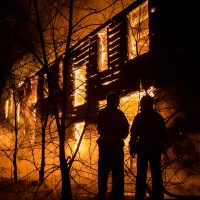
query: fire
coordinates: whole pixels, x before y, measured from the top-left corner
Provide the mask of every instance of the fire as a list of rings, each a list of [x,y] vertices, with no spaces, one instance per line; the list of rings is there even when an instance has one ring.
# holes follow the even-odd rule
[[[59,69],[58,82],[60,88],[62,89],[63,85],[63,72],[62,74],[63,67],[63,63],[62,60],[59,64]]]
[[[117,81],[118,79],[117,77],[116,79],[109,81],[105,81],[107,82],[102,83],[102,85],[108,85],[112,83]]]
[[[106,52],[108,52],[107,43],[107,27],[105,27],[105,28],[101,30],[98,34],[98,40],[99,38],[98,47],[98,67],[100,72],[105,70],[108,69],[108,61],[107,57],[108,53]]]
[[[47,80],[47,76],[48,75],[44,74],[44,98],[47,98],[49,96],[49,92]]]
[[[127,16],[128,20],[128,24],[129,28],[128,29],[128,58],[131,59],[132,59],[149,51],[149,32],[148,21],[147,19],[149,18],[148,11],[148,1],[145,1],[143,4],[129,13]]]
[[[41,143],[40,139],[41,130],[41,126],[38,122],[35,104],[38,101],[37,96],[37,78],[31,80],[31,93],[25,98],[24,102],[17,103],[17,121],[19,124],[19,145],[17,162],[19,167],[20,177],[25,177],[29,179],[38,179],[38,171],[40,164],[40,155]],[[83,132],[85,130],[83,139],[79,148],[79,152],[73,165],[71,174],[73,186],[80,186],[86,191],[97,192],[97,174],[98,152],[98,147],[96,142],[98,135],[96,128],[96,124],[87,124],[83,121],[74,124],[74,138],[66,142],[70,145],[66,146],[67,155],[71,156],[77,148]],[[140,7],[136,8],[127,15],[128,25],[128,59],[134,58],[149,51],[148,4],[146,0]],[[55,122],[51,119],[46,128],[46,158],[45,162],[46,184],[54,189],[58,184],[60,180],[60,173],[54,169],[59,166],[58,151],[59,144],[56,129]],[[86,89],[87,73],[86,69],[89,58],[89,55],[83,56],[86,52],[89,52],[89,42],[88,47],[82,54],[77,55],[77,58],[83,58],[73,63],[76,67],[71,75],[74,81],[74,107],[82,107],[86,102]],[[12,169],[12,164],[11,160],[13,145],[13,134],[9,128],[1,127],[0,143],[1,151],[1,161],[0,168],[7,170],[2,170],[6,177],[10,177],[10,169]],[[125,113],[130,125],[139,110],[139,100],[147,93],[142,88],[137,92],[132,92],[120,98],[120,109]],[[97,33],[98,41],[98,68],[100,72],[108,70],[108,52],[113,50],[117,45],[108,49],[108,27],[105,27]],[[124,149],[125,153],[125,183],[129,183],[124,187],[126,191],[133,191],[133,174],[129,174],[129,168],[135,175],[136,167],[136,162],[130,156],[128,147],[129,135],[126,140]],[[5,118],[10,120],[12,126],[14,109],[13,96],[11,92],[8,100],[6,100],[4,109],[5,111]],[[177,166],[170,165],[165,177],[167,182],[173,174],[174,182],[185,176],[180,172],[179,177],[174,175],[174,169],[177,169]],[[61,90],[63,86],[63,75],[62,71],[63,65],[62,60],[59,64],[59,74],[58,83]],[[44,94],[44,98],[48,97],[48,88],[45,74]],[[169,103],[164,110],[166,117],[174,111],[168,110],[172,102]],[[146,91],[150,96],[154,96],[155,87],[151,87]],[[106,105],[106,100],[98,101],[98,108],[100,109]],[[30,60],[24,59],[28,63],[31,72],[31,76],[35,73],[31,71],[33,64]],[[113,75],[117,75],[121,72],[116,68],[112,75],[107,75],[106,80]],[[20,88],[27,81],[19,81],[16,87]],[[117,80],[113,78],[113,81],[104,81],[103,85],[108,85]],[[107,190],[111,190],[111,185],[109,181]],[[52,56],[48,61],[53,62],[55,58]],[[151,8],[150,12],[156,12],[155,8]],[[85,65],[77,67],[81,61]],[[116,38],[116,40],[112,41],[110,45],[120,38]],[[183,136],[183,133],[179,132],[180,136]],[[98,76],[98,73],[91,75]],[[49,177],[52,169],[53,173]],[[109,56],[112,57],[116,52]],[[20,66],[25,65],[21,62]],[[163,101],[160,106],[163,106]],[[58,116],[61,116],[61,111]],[[115,67],[120,66],[116,64]],[[57,187],[55,191],[57,192]]]
[[[5,118],[7,119],[8,118],[9,106],[9,99],[8,99],[5,104]]]
[[[75,89],[74,96],[75,100],[74,98],[74,104],[75,108],[77,106],[83,105],[86,101],[85,102],[86,94],[86,66],[83,66],[77,69],[75,69],[75,74],[74,78],[75,84],[74,82]]]
[[[85,125],[85,122],[81,122],[79,123],[75,123],[75,142],[74,149],[76,149],[80,139],[82,133]],[[82,144],[79,149],[79,151],[83,152],[84,150],[84,148]]]
[[[19,124],[20,118],[20,103],[18,103],[17,106],[17,121]]]
[[[82,105],[86,102],[85,97],[86,99],[86,66],[83,66],[77,69],[74,69],[74,85],[75,89],[74,94],[74,107]],[[81,122],[79,123],[75,123],[75,133],[74,131],[75,139],[74,137],[75,143],[74,148],[76,149],[80,139],[82,133],[84,128],[85,122]],[[82,145],[79,150],[81,151],[83,149]]]

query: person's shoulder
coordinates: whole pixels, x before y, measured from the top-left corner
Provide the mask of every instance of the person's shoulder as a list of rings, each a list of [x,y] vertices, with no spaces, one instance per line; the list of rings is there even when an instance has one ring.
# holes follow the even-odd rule
[[[134,118],[135,122],[137,120],[141,120],[143,118],[144,114],[144,113],[140,111],[140,112],[137,113]]]
[[[103,108],[98,111],[98,115],[100,115],[106,111],[106,108]]]
[[[123,111],[118,108],[115,110],[120,113],[123,113]]]
[[[117,108],[116,111],[117,113],[121,115],[125,115],[123,111]]]
[[[162,116],[161,115],[157,110],[153,110],[153,113],[158,116]]]
[[[105,107],[98,110],[100,111],[97,112],[102,112],[107,108]]]
[[[138,112],[135,116],[135,118],[138,118],[142,116],[143,114],[144,116],[144,112],[140,112],[142,111]]]
[[[138,112],[137,112],[136,116],[140,116],[144,114],[144,112],[140,111]]]
[[[164,118],[162,116],[158,111],[154,110],[153,112],[155,116],[156,117],[162,119]]]

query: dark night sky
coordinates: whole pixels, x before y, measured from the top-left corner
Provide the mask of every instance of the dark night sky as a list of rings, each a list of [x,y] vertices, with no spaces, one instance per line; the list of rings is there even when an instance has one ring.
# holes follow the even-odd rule
[[[9,75],[10,68],[15,61],[20,58],[25,54],[27,53],[27,51],[24,47],[18,40],[16,36],[16,31],[20,37],[27,41],[25,42],[29,44],[32,42],[32,38],[34,35],[34,31],[29,21],[28,17],[24,17],[25,13],[21,6],[17,2],[16,0],[1,0],[0,5],[0,91],[5,84],[5,81]],[[23,23],[21,22],[23,19]],[[24,25],[20,25],[20,23],[22,24]],[[13,30],[15,31],[11,31],[11,29]]]

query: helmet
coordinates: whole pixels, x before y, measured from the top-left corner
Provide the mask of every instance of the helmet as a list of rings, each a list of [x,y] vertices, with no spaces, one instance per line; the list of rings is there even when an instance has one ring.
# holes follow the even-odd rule
[[[118,106],[119,104],[119,95],[115,92],[112,92],[108,93],[107,97],[106,95],[107,103],[109,105]]]
[[[150,95],[146,95],[142,97],[140,101],[140,105],[141,109],[153,109],[153,99]]]

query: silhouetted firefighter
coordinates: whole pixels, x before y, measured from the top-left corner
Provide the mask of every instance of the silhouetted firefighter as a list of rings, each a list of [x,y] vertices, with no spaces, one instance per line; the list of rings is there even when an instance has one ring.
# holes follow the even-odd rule
[[[153,108],[153,98],[148,95],[141,98],[140,105],[140,111],[135,117],[131,127],[131,137],[129,143],[130,148],[130,152],[133,156],[137,152],[137,166],[136,189],[136,200],[145,200],[146,184],[147,173],[148,165],[148,161],[150,164],[151,173],[152,179],[152,185],[151,200],[161,200],[164,198],[163,189],[163,184],[161,168],[161,154],[165,147],[166,141],[166,129],[163,117],[157,112]]]
[[[105,195],[107,191],[107,183],[110,170],[112,170],[112,193],[113,199],[122,199],[124,194],[124,149],[123,151],[124,143],[124,139],[128,136],[129,130],[129,125],[127,120],[123,112],[118,108],[119,104],[119,98],[118,93],[112,92],[107,95],[107,106],[99,111],[98,115],[97,124],[98,134],[100,135],[97,141],[99,148],[98,172],[98,187],[99,191],[98,195],[99,199],[104,199]]]

